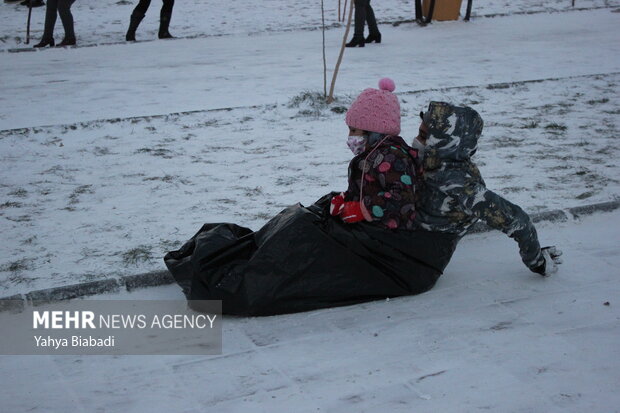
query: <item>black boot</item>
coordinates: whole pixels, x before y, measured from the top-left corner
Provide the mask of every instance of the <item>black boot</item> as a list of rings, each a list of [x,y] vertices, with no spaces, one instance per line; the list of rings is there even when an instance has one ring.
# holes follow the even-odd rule
[[[32,7],[32,8],[44,6],[45,4],[43,0],[25,0],[21,2],[20,5]]]
[[[372,43],[373,41],[377,43],[381,43],[381,33],[378,33],[374,34],[369,34],[369,35],[365,40],[366,43]]]
[[[162,5],[160,12],[160,24],[159,31],[158,35],[159,39],[168,39],[173,37],[169,32],[169,26],[171,19],[174,4],[174,0],[163,0]]]
[[[160,26],[158,35],[159,39],[164,39],[175,38],[169,33],[168,29],[170,21],[170,17],[168,16],[161,16],[160,22]]]
[[[365,47],[365,41],[363,37],[356,37],[354,36],[350,42],[345,45],[347,47]]]
[[[144,16],[136,16],[132,15],[130,18],[130,24],[128,30],[126,34],[126,41],[136,41],[135,34],[136,31]]]
[[[75,46],[76,44],[76,38],[74,37],[69,38],[65,37],[56,47]]]
[[[52,47],[56,44],[55,43],[53,38],[49,39],[43,39],[38,43],[33,46],[35,48],[43,48],[48,46]]]

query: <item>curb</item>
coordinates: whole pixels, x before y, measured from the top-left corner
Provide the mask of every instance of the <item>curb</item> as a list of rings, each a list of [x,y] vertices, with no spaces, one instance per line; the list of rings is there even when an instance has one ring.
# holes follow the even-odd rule
[[[146,273],[124,276],[117,278],[112,278],[45,289],[37,290],[24,294],[17,294],[12,296],[0,298],[0,311],[21,312],[27,305],[32,306],[45,304],[100,294],[120,292],[124,289],[129,292],[137,289],[171,284],[175,282],[171,274],[167,271],[155,271]]]
[[[7,311],[15,312],[22,311],[26,305],[32,305],[35,301],[39,304],[63,301],[88,296],[109,293],[119,292],[123,289],[129,292],[143,288],[172,284],[176,281],[168,271],[154,271],[146,273],[124,276],[83,283],[32,291],[26,294],[19,294],[0,298],[0,312]],[[553,210],[529,215],[534,223],[543,222],[565,222],[571,219],[575,219],[598,212],[610,212],[620,208],[620,200],[612,201],[571,208],[564,210]],[[490,232],[491,228],[481,222],[476,222],[465,235],[477,233]]]

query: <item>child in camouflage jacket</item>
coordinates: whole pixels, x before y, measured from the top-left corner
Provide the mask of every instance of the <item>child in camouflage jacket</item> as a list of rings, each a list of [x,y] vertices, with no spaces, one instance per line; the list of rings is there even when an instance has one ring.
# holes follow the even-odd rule
[[[461,107],[441,102],[431,102],[427,112],[421,114],[423,120],[419,135],[413,143],[413,147],[423,148],[423,158],[424,178],[416,206],[417,212],[416,224],[421,228],[430,231],[443,232],[464,235],[472,224],[481,219],[492,228],[500,230],[518,242],[522,261],[531,271],[544,275],[548,275],[556,271],[561,252],[554,247],[540,248],[536,230],[530,218],[521,208],[488,189],[477,167],[471,159],[477,149],[477,144],[483,128],[483,120],[476,111],[468,107]]]

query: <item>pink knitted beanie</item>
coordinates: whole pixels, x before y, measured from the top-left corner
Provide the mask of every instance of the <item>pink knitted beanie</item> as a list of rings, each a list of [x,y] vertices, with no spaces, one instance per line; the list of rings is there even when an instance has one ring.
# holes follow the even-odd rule
[[[400,106],[397,97],[392,93],[395,89],[394,81],[388,78],[382,78],[379,82],[379,90],[371,88],[365,89],[352,104],[346,114],[346,124],[351,127],[367,131],[390,135],[399,135],[400,131]]]

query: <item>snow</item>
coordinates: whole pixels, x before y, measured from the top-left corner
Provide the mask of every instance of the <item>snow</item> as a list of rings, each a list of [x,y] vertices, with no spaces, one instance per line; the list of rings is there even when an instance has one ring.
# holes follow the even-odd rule
[[[298,314],[259,318],[225,318],[223,322],[223,354],[212,356],[1,356],[3,378],[0,404],[5,411],[87,412],[105,411],[122,412],[169,411],[188,412],[317,412],[472,412],[482,410],[505,412],[537,411],[554,412],[618,412],[620,313],[619,298],[620,234],[612,224],[620,219],[620,210],[559,224],[547,223],[539,224],[543,244],[554,243],[562,247],[565,259],[558,273],[546,279],[525,270],[513,241],[498,232],[469,236],[460,244],[453,259],[433,290],[420,295]],[[168,286],[88,299],[183,299],[178,287]]]
[[[248,45],[246,36],[188,39],[25,53],[0,53],[3,107],[0,136],[2,167],[0,171],[0,227],[8,242],[0,244],[0,296],[113,276],[161,269],[161,257],[194,234],[204,222],[230,221],[256,229],[287,205],[299,202],[310,204],[328,191],[345,189],[349,155],[343,114],[333,112],[316,98],[322,88],[319,32],[302,31],[260,35],[260,41]],[[384,74],[395,79],[403,110],[402,135],[410,142],[418,129],[419,113],[432,99],[459,102],[475,106],[486,122],[476,159],[488,186],[532,212],[618,199],[618,155],[620,53],[616,27],[620,14],[603,10],[511,16],[464,22],[438,23],[423,29],[413,25],[383,28],[385,43],[347,51],[336,91],[339,101],[331,106],[344,109],[363,88],[374,87]],[[341,30],[328,31],[328,56],[336,57]],[[473,32],[480,52],[470,45]]]
[[[204,222],[230,221],[256,229],[287,205],[299,202],[309,204],[331,190],[345,189],[348,160],[343,110],[359,92],[386,76],[394,79],[403,112],[402,135],[409,142],[417,133],[420,113],[432,99],[468,104],[480,112],[486,124],[475,158],[488,187],[532,213],[619,199],[620,47],[618,1],[577,0],[573,11],[568,0],[474,2],[473,21],[435,23],[425,28],[401,21],[413,18],[413,1],[398,0],[373,1],[384,43],[346,51],[336,87],[337,102],[326,107],[317,96],[323,91],[319,2],[241,1],[190,0],[176,3],[170,31],[182,39],[154,41],[159,4],[153,3],[132,45],[122,42],[133,4],[126,1],[75,2],[73,7],[79,48],[12,53],[10,49],[24,47],[26,8],[10,3],[0,7],[0,296],[163,268],[162,255],[194,234]],[[466,237],[435,289],[423,295],[342,308],[271,318],[226,319],[222,357],[2,357],[2,411],[205,411],[350,411],[619,411],[618,319],[619,211],[559,224],[536,224],[543,245],[555,244],[564,251],[564,263],[554,277],[543,279],[526,271],[513,241],[499,233]],[[344,28],[337,22],[336,1],[326,2],[328,81],[336,61]],[[170,286],[126,293],[121,298],[183,298],[177,286]],[[43,8],[33,9],[33,39],[41,36]],[[57,41],[63,31],[57,21]]]

